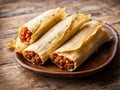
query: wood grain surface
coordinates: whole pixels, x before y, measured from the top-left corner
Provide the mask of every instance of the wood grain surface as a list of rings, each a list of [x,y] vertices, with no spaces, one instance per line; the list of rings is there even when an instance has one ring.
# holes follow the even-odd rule
[[[113,61],[102,71],[94,75],[88,77],[76,79],[63,79],[53,78],[42,76],[38,73],[29,71],[20,66],[15,60],[13,53],[13,50],[7,49],[5,45],[11,40],[17,36],[17,30],[19,26],[25,23],[34,17],[45,11],[49,9],[59,7],[57,6],[63,7],[67,6],[67,10],[66,10],[69,15],[73,13],[84,12],[82,13],[92,14],[92,19],[101,20],[103,20],[112,25],[117,31],[120,37],[120,0],[0,0],[0,90],[120,90],[120,46],[118,47],[118,51]]]

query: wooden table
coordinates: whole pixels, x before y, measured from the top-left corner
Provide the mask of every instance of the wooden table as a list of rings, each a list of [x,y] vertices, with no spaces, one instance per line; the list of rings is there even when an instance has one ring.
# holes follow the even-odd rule
[[[62,90],[60,89],[69,90],[120,90],[120,47],[119,45],[118,51],[113,61],[102,71],[94,75],[88,77],[76,79],[61,79],[42,76],[38,73],[32,72],[27,70],[22,67],[16,62],[13,54],[13,50],[8,50],[5,46],[8,42],[17,36],[18,27],[23,24],[30,20],[30,19],[47,10],[51,8],[55,8],[59,6],[62,7],[66,6],[67,8],[67,13],[70,14],[77,12],[83,12],[88,14],[92,14],[92,18],[95,19],[99,20],[103,20],[110,24],[118,31],[120,37],[120,0],[0,0],[0,90],[18,90],[16,89],[22,90],[26,89],[27,90],[31,89],[38,90]]]

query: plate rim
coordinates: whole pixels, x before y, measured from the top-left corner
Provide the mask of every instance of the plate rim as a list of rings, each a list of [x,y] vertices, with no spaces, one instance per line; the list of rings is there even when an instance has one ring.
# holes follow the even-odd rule
[[[73,72],[75,71],[71,72],[67,71],[66,72],[52,71],[53,72],[49,71],[46,71],[42,69],[38,69],[30,66],[24,63],[22,62],[24,61],[19,60],[17,57],[17,53],[14,49],[14,56],[16,61],[23,67],[30,70],[44,74],[49,74],[54,75],[52,74],[56,75],[60,74],[59,75],[61,74],[62,75],[76,75],[90,73],[99,71],[99,70],[104,68],[106,66],[112,61],[116,54],[118,49],[117,49],[119,45],[119,37],[118,33],[114,27],[113,27],[109,24],[105,23],[104,26],[110,28],[114,34],[115,38],[115,47],[113,48],[115,48],[112,55],[108,58],[110,59],[108,60],[103,64],[99,66],[88,70],[82,71],[80,71],[76,72],[78,71]]]

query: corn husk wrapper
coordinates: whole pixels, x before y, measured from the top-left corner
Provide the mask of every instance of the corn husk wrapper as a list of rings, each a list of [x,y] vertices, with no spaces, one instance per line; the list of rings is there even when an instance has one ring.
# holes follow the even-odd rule
[[[33,43],[39,38],[43,35],[48,31],[55,25],[66,17],[65,8],[57,8],[55,9],[51,9],[36,17],[25,24],[19,27],[18,33],[18,37],[16,39],[16,43],[13,43],[14,40],[9,43],[8,46],[8,47],[13,48],[13,45],[16,50],[16,52],[17,52],[21,53],[23,49],[24,50],[29,44]],[[24,42],[20,40],[19,35],[22,30],[22,28],[25,28],[23,27],[27,27],[30,32],[32,32],[32,34],[31,39],[29,43],[28,42]]]
[[[56,55],[67,57],[68,59],[73,61],[74,63],[74,68],[72,69],[67,69],[68,71],[72,71],[76,69],[78,67],[92,54],[96,51],[98,50],[96,49],[100,48],[98,47],[107,41],[109,41],[111,38],[111,36],[108,31],[106,31],[103,27],[103,25],[104,23],[96,21],[91,21],[87,23],[82,27],[82,29],[75,34],[72,38],[59,48],[57,50],[50,54],[50,58],[52,59],[52,55],[54,54],[58,54]],[[59,65],[56,66],[60,67]]]

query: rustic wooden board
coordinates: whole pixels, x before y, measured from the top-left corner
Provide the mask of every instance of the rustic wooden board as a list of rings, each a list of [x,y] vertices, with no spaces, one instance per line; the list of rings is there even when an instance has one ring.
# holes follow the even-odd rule
[[[75,79],[60,79],[41,76],[39,73],[32,72],[25,69],[20,66],[15,60],[13,55],[13,51],[8,49],[5,47],[6,43],[17,36],[17,28],[32,18],[45,11],[51,8],[54,8],[59,6],[62,7],[67,7],[67,13],[69,14],[81,12],[87,13],[93,15],[92,19],[103,20],[110,24],[116,29],[120,37],[120,0],[0,0],[0,51],[0,90],[6,89],[11,90],[15,89],[15,90],[19,89],[21,90],[26,89],[26,90],[30,89],[41,90],[39,89],[48,90],[55,90],[62,89],[67,90],[65,89],[72,90],[119,90],[120,88],[120,47],[119,45],[118,51],[113,61],[102,71],[97,74],[85,78]]]

